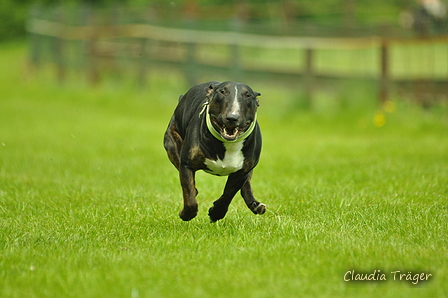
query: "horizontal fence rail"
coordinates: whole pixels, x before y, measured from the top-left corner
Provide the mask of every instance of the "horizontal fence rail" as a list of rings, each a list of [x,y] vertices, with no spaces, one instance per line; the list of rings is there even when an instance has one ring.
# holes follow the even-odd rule
[[[27,30],[31,33],[55,37],[68,40],[86,40],[102,38],[142,38],[170,42],[226,45],[234,44],[240,46],[280,49],[346,49],[363,48],[379,46],[384,40],[378,37],[354,38],[330,38],[308,37],[264,36],[263,35],[222,31],[213,31],[169,28],[145,24],[134,24],[110,26],[72,26],[50,21],[35,19],[30,19],[28,23]],[[440,39],[448,41],[448,36]],[[417,43],[421,43],[420,39]]]
[[[60,16],[53,20],[35,17],[30,17],[26,28],[32,37],[32,60],[37,66],[44,60],[42,46],[42,37],[51,39],[51,60],[56,64],[59,79],[64,80],[68,65],[67,54],[70,42],[82,42],[82,47],[74,50],[83,53],[76,58],[83,60],[80,64],[86,67],[90,83],[95,84],[100,80],[100,60],[108,59],[110,65],[123,58],[137,60],[139,81],[144,84],[149,68],[160,66],[175,67],[184,71],[189,84],[198,83],[198,76],[205,73],[225,73],[234,80],[238,80],[243,76],[263,76],[279,80],[298,81],[307,98],[311,98],[319,79],[358,79],[362,78],[378,82],[378,100],[385,103],[390,97],[391,88],[410,93],[422,103],[441,99],[446,100],[448,92],[448,36],[438,36],[423,38],[360,37],[350,38],[335,37],[331,38],[313,37],[277,36],[224,31],[213,31],[179,28],[170,28],[148,24],[121,24],[117,23],[92,25],[92,14],[83,25],[68,25]],[[275,59],[256,59],[247,49],[256,53],[261,51],[266,56],[273,55]],[[338,55],[346,56],[335,66],[331,57]],[[417,65],[426,61],[424,66],[415,67],[417,71],[411,71],[413,63]],[[422,55],[411,53],[423,49]]]

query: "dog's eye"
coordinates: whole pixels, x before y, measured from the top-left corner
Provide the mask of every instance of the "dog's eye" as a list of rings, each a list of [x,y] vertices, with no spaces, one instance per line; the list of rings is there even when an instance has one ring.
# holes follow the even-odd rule
[[[224,89],[222,89],[218,91],[220,92],[220,93],[224,95],[226,94],[226,90]]]
[[[250,98],[251,96],[251,95],[248,91],[245,95],[246,98]]]

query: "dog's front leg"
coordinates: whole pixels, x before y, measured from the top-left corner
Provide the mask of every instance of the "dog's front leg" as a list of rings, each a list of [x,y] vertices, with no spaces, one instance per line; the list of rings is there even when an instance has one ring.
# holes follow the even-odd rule
[[[248,173],[243,172],[239,171],[228,176],[228,178],[225,186],[224,191],[221,197],[213,203],[213,207],[209,208],[209,215],[211,222],[215,222],[223,218],[226,214],[228,210],[229,205],[235,195],[242,187],[248,178]]]
[[[246,204],[249,208],[254,214],[264,214],[266,210],[266,205],[257,201],[254,197],[253,192],[251,185],[252,171],[251,171],[248,178],[246,182],[243,186],[241,190],[241,194],[244,199]]]
[[[197,215],[198,209],[198,205],[196,200],[197,190],[195,187],[195,172],[191,169],[185,166],[181,166],[179,170],[180,175],[180,179],[183,193],[183,198],[184,206],[183,210],[180,211],[179,215],[182,220],[187,221],[191,220]]]

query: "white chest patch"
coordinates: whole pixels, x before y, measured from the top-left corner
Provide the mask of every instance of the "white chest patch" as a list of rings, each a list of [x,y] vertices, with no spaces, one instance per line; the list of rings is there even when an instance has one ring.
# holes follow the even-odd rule
[[[205,164],[209,170],[204,170],[208,173],[221,176],[226,176],[232,173],[236,172],[242,168],[244,163],[244,156],[242,150],[244,141],[233,143],[224,143],[225,149],[226,149],[223,160],[217,158],[216,160],[206,159]]]

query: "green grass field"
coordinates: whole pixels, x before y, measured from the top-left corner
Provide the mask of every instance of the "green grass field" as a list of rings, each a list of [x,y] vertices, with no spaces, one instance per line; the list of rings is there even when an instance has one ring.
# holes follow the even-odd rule
[[[395,111],[385,114],[385,126],[374,126],[375,107],[371,104],[354,108],[326,107],[306,111],[294,107],[295,91],[255,82],[250,85],[262,94],[259,116],[264,138],[262,158],[254,173],[253,186],[258,199],[268,205],[266,215],[255,216],[247,209],[239,194],[234,200],[225,219],[214,224],[208,223],[207,210],[222,191],[225,179],[201,173],[197,175],[200,212],[191,222],[184,222],[176,215],[181,208],[181,190],[175,168],[168,161],[162,145],[163,134],[180,93],[187,91],[184,82],[176,74],[152,73],[150,88],[141,90],[111,81],[90,89],[80,80],[73,80],[60,87],[46,71],[32,74],[26,66],[26,49],[22,43],[0,45],[0,261],[0,297],[356,297],[448,297],[448,120],[445,112],[423,110],[397,101]],[[384,272],[386,281],[343,281],[347,271],[358,273]],[[432,275],[426,283],[392,279],[395,271],[407,274],[427,273]],[[346,91],[347,102],[354,101]]]

